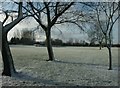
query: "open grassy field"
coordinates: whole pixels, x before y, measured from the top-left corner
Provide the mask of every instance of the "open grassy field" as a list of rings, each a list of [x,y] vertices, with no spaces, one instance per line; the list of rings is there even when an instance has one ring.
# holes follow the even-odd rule
[[[100,51],[98,47],[53,47],[56,61],[50,62],[44,61],[48,59],[46,47],[25,46],[23,46],[17,45],[15,46],[11,46],[11,50],[13,55],[15,66],[18,72],[20,72],[19,75],[11,78],[7,77],[6,79],[4,76],[3,81],[3,85],[18,85],[22,86],[26,85],[42,86],[49,86],[53,85],[70,86],[117,86],[118,84],[118,69],[117,71],[118,65],[118,48],[112,48],[113,66],[113,70],[107,70],[108,68],[108,52],[106,48],[104,48],[101,50]]]

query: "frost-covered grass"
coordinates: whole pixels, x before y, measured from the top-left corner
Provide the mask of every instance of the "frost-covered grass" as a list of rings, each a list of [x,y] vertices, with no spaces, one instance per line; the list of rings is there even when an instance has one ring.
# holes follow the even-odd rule
[[[100,51],[98,47],[54,47],[55,59],[57,60],[50,62],[45,61],[48,59],[46,47],[25,46],[11,46],[11,49],[13,56],[15,64],[15,66],[18,72],[21,72],[16,76],[11,78],[7,77],[3,77],[3,85],[21,85],[19,86],[27,85],[48,86],[52,85],[71,86],[75,86],[79,85],[80,86],[117,86],[118,84],[118,69],[117,71],[118,63],[118,48],[112,48],[113,62],[113,70],[107,70],[108,68],[108,52],[106,48],[104,48]]]

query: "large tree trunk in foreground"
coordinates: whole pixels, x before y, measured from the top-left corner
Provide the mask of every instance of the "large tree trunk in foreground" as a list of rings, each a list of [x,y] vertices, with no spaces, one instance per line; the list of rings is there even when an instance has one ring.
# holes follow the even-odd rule
[[[48,52],[49,58],[48,62],[49,61],[53,61],[54,59],[54,55],[51,42],[51,31],[49,30],[50,31],[46,31],[46,44]]]
[[[7,39],[7,33],[2,33],[2,52],[3,66],[3,70],[2,75],[6,76],[10,76],[15,73],[16,73],[16,71],[14,65],[12,56],[10,50]]]

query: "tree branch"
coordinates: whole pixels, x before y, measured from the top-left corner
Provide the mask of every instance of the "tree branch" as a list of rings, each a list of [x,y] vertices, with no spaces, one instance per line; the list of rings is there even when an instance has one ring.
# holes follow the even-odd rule
[[[15,20],[8,24],[3,27],[3,31],[7,33],[10,31],[8,30],[10,30],[18,23],[24,18],[23,15],[22,10],[22,6],[23,2],[19,2],[18,11],[18,16]]]
[[[48,25],[52,24],[51,23],[50,12],[49,7],[47,3],[48,2],[44,2],[45,7],[47,12],[47,17]]]
[[[58,18],[59,17],[68,9],[75,3],[73,2],[72,2],[64,8],[61,12],[55,15],[55,19],[54,17],[51,23],[51,26],[53,26],[57,20]]]
[[[55,24],[59,24],[66,23],[71,23],[76,25],[83,31],[85,30],[81,27],[83,26],[81,26],[75,21],[71,21],[65,20],[67,21],[61,21],[60,23],[60,21]]]
[[[7,20],[9,16],[8,15],[6,11],[4,12],[6,17],[2,23],[3,23],[3,26],[4,24]]]

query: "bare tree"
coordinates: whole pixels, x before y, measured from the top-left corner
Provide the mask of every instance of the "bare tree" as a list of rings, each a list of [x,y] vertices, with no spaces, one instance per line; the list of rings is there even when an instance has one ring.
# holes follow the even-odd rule
[[[33,16],[34,18],[39,24],[43,29],[45,31],[46,37],[47,47],[49,58],[50,61],[54,60],[54,55],[51,42],[51,30],[52,28],[56,23],[59,17],[67,10],[73,5],[73,2],[63,2],[65,3],[61,2],[42,2],[44,3],[36,2],[38,3],[32,2],[28,2],[29,5],[32,11],[33,12],[28,11],[31,13],[34,13],[39,12]],[[42,12],[40,12],[40,8],[42,8]],[[44,14],[44,18],[43,16]]]
[[[81,3],[91,8],[93,13],[95,10],[95,17],[94,17],[98,24],[100,29],[102,32],[104,36],[105,40],[105,44],[108,50],[109,54],[109,70],[112,70],[112,54],[111,50],[112,44],[112,32],[114,25],[118,20],[120,16],[120,13],[118,13],[120,2],[98,2],[94,3],[96,2],[83,3],[85,2]]]
[[[35,36],[33,30],[23,29],[25,30],[22,30],[20,43],[22,44],[33,45],[35,41]]]
[[[105,43],[107,48],[109,52],[109,70],[112,70],[112,54],[111,50],[112,44],[112,36],[111,38],[112,34],[112,31],[115,23],[116,23],[120,16],[120,13],[118,13],[119,8],[118,4],[120,3],[114,2],[105,2],[107,3],[100,2],[102,3],[98,3],[97,9],[96,7],[97,20],[99,24],[99,26],[101,30],[105,37]],[[105,24],[105,28],[103,30],[103,26],[102,23],[104,20]],[[99,19],[103,17],[103,14],[105,18],[101,19]],[[101,21],[102,19],[103,21]]]
[[[105,39],[104,35],[100,29],[99,24],[97,23],[95,23],[95,28],[96,38],[99,44],[99,47],[100,51],[103,46],[104,40]],[[103,23],[103,25],[104,25],[104,24]]]
[[[75,39],[75,43],[78,44],[80,43],[79,39]]]
[[[67,42],[68,44],[73,45],[74,41],[73,42],[73,38],[69,38],[69,40]]]
[[[20,40],[21,36],[21,32],[17,29],[13,32],[13,36],[16,38],[19,38]]]
[[[3,70],[2,75],[9,76],[10,76],[16,73],[16,72],[12,56],[8,43],[7,39],[7,35],[9,31],[23,19],[29,15],[24,15],[23,13],[23,9],[22,8],[23,2],[18,2],[18,10],[17,11],[15,10],[11,10],[13,9],[9,10],[5,9],[7,8],[3,9],[2,10],[2,15],[4,12],[5,17],[3,21],[2,22],[2,29],[1,28],[0,30],[2,30],[2,48],[1,50],[2,54],[3,66]],[[12,19],[12,21],[8,23],[7,22],[9,17],[13,18]],[[9,14],[14,13],[16,14],[15,17],[14,17]],[[4,2],[7,3],[9,2]],[[13,4],[15,3],[10,3]]]
[[[24,38],[30,38],[32,41],[33,37],[32,34],[32,30],[24,29],[23,31],[22,29],[21,38],[23,37]]]
[[[107,70],[112,70],[112,54],[111,50],[112,44],[112,32],[114,25],[118,20],[120,16],[120,13],[118,13],[120,4],[120,2],[95,2],[97,3],[93,2],[88,2],[90,3],[81,3],[88,6],[92,8],[93,10],[91,11],[95,11],[95,15],[96,15],[95,17],[98,23],[99,27],[103,34],[105,38],[105,44],[108,50],[109,54],[109,69]],[[104,26],[103,24],[104,21]]]
[[[105,38],[104,35],[101,30],[98,23],[95,21],[94,20],[90,28],[87,32],[89,41],[91,42],[89,43],[93,43],[97,42],[99,45],[99,46],[100,51],[103,45],[104,41]],[[102,25],[103,24],[102,26],[104,25],[102,21]]]

